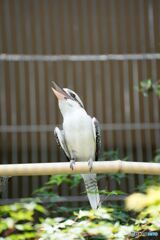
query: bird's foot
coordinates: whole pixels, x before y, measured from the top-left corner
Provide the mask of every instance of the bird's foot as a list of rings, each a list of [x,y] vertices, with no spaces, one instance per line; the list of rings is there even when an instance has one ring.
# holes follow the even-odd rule
[[[75,164],[75,159],[71,159],[70,163],[70,167],[73,171]]]
[[[90,171],[92,170],[93,166],[93,160],[91,159],[89,159],[88,164]]]

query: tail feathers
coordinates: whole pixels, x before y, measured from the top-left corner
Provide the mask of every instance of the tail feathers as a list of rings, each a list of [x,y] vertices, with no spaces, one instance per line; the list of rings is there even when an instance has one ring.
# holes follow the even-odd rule
[[[97,181],[96,178],[96,174],[82,174],[82,178],[83,177],[86,189],[88,198],[91,206],[93,210],[94,209],[98,209],[96,208],[100,207],[100,197],[98,191]]]

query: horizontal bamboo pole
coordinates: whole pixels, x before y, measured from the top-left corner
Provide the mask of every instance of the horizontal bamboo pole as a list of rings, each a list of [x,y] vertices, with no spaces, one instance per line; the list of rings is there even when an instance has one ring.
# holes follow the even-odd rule
[[[68,162],[58,162],[53,163],[49,163],[17,164],[12,164],[0,165],[0,176],[24,176],[43,175],[64,174],[70,174],[89,173],[90,171],[89,167],[87,162],[76,162],[75,166],[73,171],[70,167],[70,163]],[[156,163],[136,162],[130,162],[118,160],[114,160],[116,161],[104,161],[94,162],[93,164],[92,173],[120,173],[139,174],[160,175],[160,163]]]

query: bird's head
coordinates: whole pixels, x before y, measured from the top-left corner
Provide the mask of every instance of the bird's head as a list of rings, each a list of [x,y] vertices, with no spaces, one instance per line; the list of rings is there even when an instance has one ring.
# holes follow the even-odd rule
[[[84,108],[84,106],[80,98],[75,92],[70,89],[66,88],[63,88],[63,89],[60,87],[54,82],[52,82],[54,86],[53,88],[52,86],[52,90],[56,97],[57,97],[60,110],[62,114],[63,115],[67,113],[69,113],[69,114],[73,111],[78,109],[79,108]]]

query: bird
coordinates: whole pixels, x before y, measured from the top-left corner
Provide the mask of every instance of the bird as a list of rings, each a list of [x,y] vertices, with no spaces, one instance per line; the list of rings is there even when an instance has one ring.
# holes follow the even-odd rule
[[[83,178],[88,198],[92,209],[97,210],[101,205],[100,198],[98,189],[97,182],[96,174],[91,172],[93,168],[93,162],[98,160],[100,154],[101,144],[100,126],[98,121],[95,117],[91,118],[91,116],[87,114],[82,101],[78,95],[72,90],[67,88],[62,88],[52,81],[53,85],[52,90],[54,94],[57,98],[60,111],[62,115],[63,119],[62,129],[55,127],[54,131],[54,135],[57,143],[63,150],[67,158],[70,162],[70,166],[73,171],[76,161],[88,161],[88,165],[91,173],[81,174],[82,178]]]

